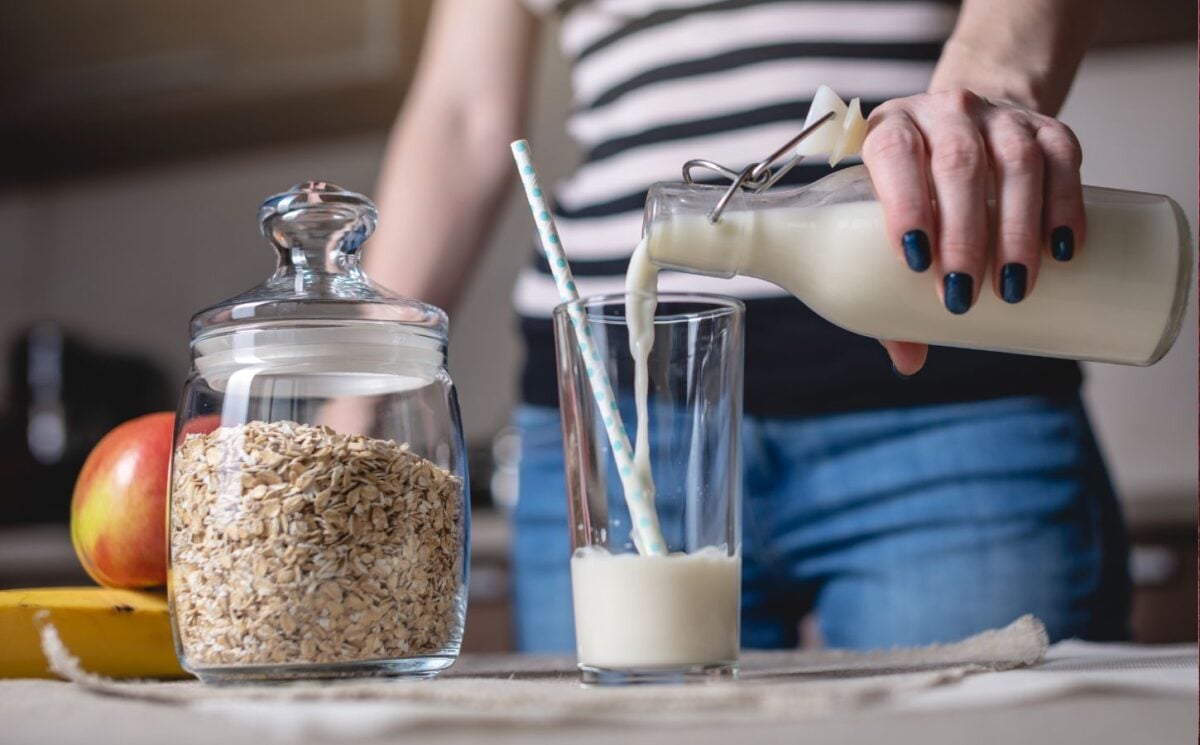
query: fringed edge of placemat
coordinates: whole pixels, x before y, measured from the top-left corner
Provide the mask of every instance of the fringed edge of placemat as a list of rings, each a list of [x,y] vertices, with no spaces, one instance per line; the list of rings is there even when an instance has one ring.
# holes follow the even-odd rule
[[[206,686],[198,682],[166,683],[140,680],[118,681],[86,671],[62,641],[53,625],[45,620],[40,627],[42,648],[53,672],[96,694],[179,705],[227,701],[326,701],[333,700],[390,701],[421,707],[405,713],[407,724],[465,718],[480,722],[534,723],[600,721],[692,721],[706,714],[755,718],[790,719],[881,703],[894,696],[954,682],[974,673],[1012,669],[1038,663],[1049,645],[1044,625],[1033,616],[1024,616],[1003,629],[990,630],[956,643],[864,653],[846,652],[796,653],[795,662],[776,669],[748,670],[740,681],[682,686],[588,688],[542,677],[459,676],[429,681],[388,680],[309,682],[274,685]]]

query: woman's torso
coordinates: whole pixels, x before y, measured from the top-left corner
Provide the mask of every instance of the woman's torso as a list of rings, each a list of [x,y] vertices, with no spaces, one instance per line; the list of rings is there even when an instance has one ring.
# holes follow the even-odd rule
[[[566,125],[584,154],[581,165],[555,189],[555,216],[581,294],[621,291],[628,258],[639,238],[646,189],[657,181],[679,181],[681,164],[699,156],[738,169],[766,155],[799,130],[816,87],[826,83],[845,98],[861,97],[867,111],[887,99],[923,92],[958,12],[956,2],[765,0],[569,0],[557,3],[561,47],[572,68],[573,106]],[[1079,386],[1078,366],[1068,362],[953,349],[934,349],[925,370],[910,380],[897,379],[878,343],[836,328],[773,285],[753,278],[717,279],[663,271],[659,288],[717,292],[741,297],[746,303],[746,411],[768,417],[1073,390]],[[559,298],[544,258],[535,248],[513,292],[528,351],[521,392],[528,403],[556,405],[550,313]],[[831,170],[823,164],[800,165],[783,182],[795,184],[820,178]],[[526,0],[543,11],[551,0]]]

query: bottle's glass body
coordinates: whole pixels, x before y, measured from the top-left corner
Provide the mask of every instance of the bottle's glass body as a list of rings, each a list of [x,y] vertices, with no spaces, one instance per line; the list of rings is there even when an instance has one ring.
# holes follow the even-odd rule
[[[864,168],[855,166],[798,189],[737,194],[715,224],[707,216],[724,192],[722,187],[675,184],[655,185],[647,200],[644,230],[651,260],[667,268],[727,277],[737,274],[761,278],[783,287],[831,322],[856,333],[881,338],[1045,356],[1144,365],[1157,361],[1172,345],[1181,325],[1191,284],[1193,253],[1191,234],[1180,207],[1166,196],[1092,187],[1083,189],[1088,226],[1086,243],[1070,262],[1043,261],[1032,293],[1018,304],[1005,303],[990,289],[991,266],[976,303],[965,315],[950,314],[936,297],[934,272],[914,273],[897,256],[884,226],[883,213]]]

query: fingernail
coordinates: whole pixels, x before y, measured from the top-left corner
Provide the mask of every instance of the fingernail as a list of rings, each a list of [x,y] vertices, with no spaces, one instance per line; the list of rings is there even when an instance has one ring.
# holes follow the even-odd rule
[[[1067,226],[1061,226],[1054,229],[1051,234],[1051,252],[1054,259],[1064,262],[1069,260],[1073,257],[1074,249],[1074,238],[1072,229]]]
[[[954,272],[944,275],[944,291],[945,307],[952,313],[958,315],[966,313],[970,308],[973,292],[973,279],[971,275],[961,272]]]
[[[1005,264],[1001,270],[1001,295],[1004,302],[1015,303],[1019,302],[1025,297],[1027,281],[1027,266],[1016,262]]]
[[[891,368],[893,373],[898,379],[903,380],[908,380],[913,376],[907,375],[899,371],[895,364],[892,364]]]
[[[931,251],[928,237],[924,231],[918,230],[912,230],[905,233],[902,237],[902,244],[906,262],[912,271],[923,272],[931,266]]]

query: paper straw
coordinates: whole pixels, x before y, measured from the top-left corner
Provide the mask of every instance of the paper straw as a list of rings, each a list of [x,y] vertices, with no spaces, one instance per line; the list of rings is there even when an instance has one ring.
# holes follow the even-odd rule
[[[641,553],[648,555],[666,555],[666,546],[660,528],[650,485],[641,483],[633,462],[633,451],[618,410],[618,403],[582,310],[578,305],[568,307],[568,312],[595,397],[618,469],[631,518],[635,545]],[[579,296],[550,210],[539,183],[527,140],[516,140],[510,146],[517,165],[542,245],[562,300],[568,303],[578,300]]]

